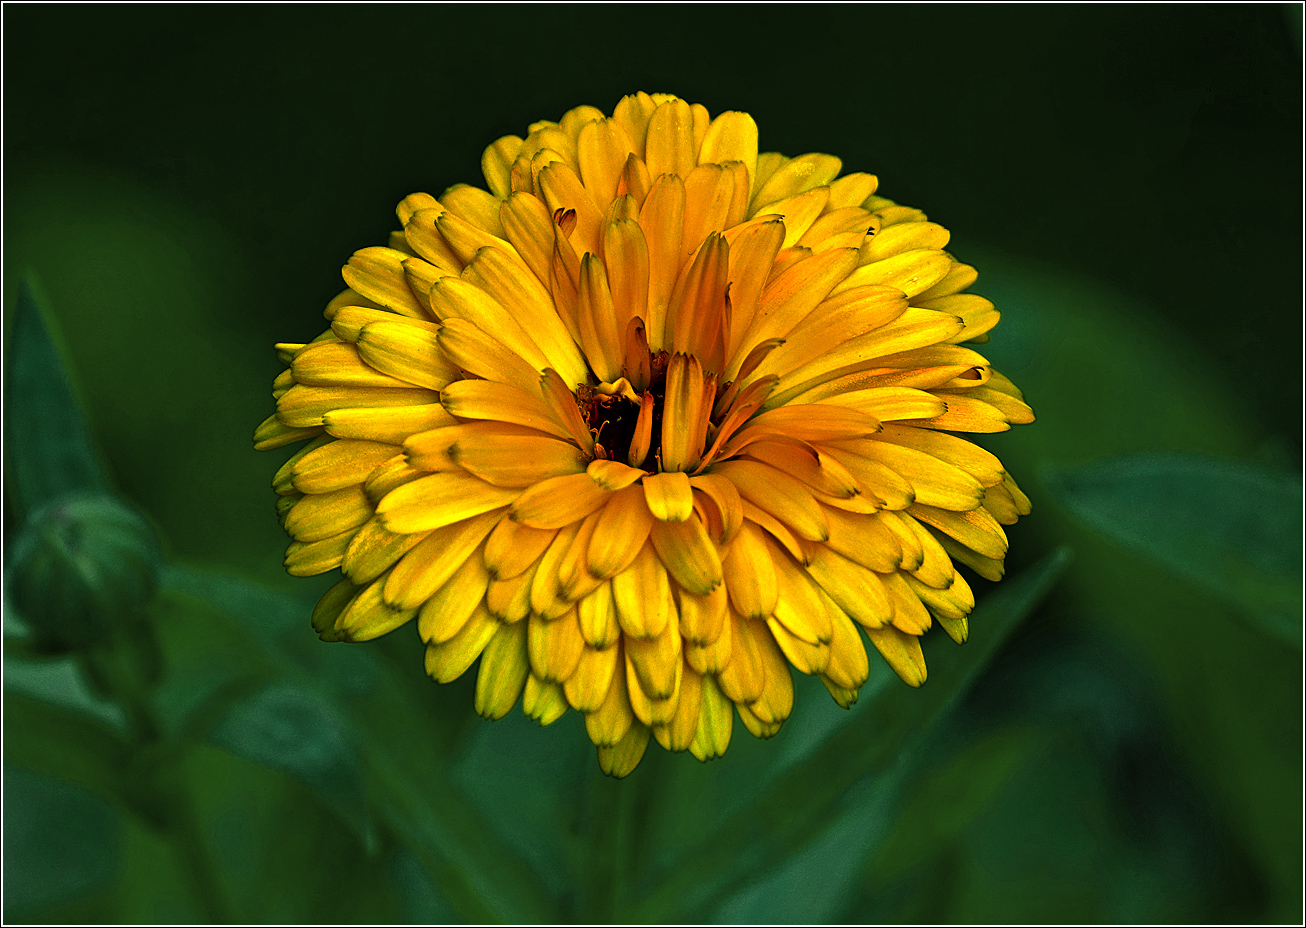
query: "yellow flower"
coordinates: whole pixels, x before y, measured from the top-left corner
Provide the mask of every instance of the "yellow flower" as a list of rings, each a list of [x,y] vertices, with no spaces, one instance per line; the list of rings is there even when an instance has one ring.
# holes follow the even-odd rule
[[[447,683],[479,661],[475,707],[485,718],[502,718],[521,698],[527,715],[547,725],[571,708],[581,711],[605,772],[622,777],[640,761],[651,733],[665,747],[708,759],[727,750],[735,712],[754,736],[771,737],[792,710],[792,667],[819,676],[840,705],[851,706],[869,672],[862,632],[903,680],[915,687],[927,675],[918,640],[935,619],[960,643],[974,599],[953,558],[996,581],[1008,543],[1002,529],[1030,506],[995,456],[949,432],[997,432],[1034,419],[1019,391],[964,342],[985,342],[999,315],[985,298],[965,293],[977,273],[944,251],[950,234],[916,210],[877,196],[874,175],[846,174],[834,156],[759,154],[754,119],[736,111],[716,116],[671,95],[637,93],[619,101],[611,118],[588,106],[491,144],[481,160],[489,191],[466,185],[403,199],[389,246],[360,249],[342,270],[347,288],[324,311],[332,327],[311,343],[276,346],[289,368],[273,384],[278,409],[255,433],[260,450],[314,438],[277,473],[278,511],[292,539],[285,565],[296,576],[343,571],[312,616],[323,640],[364,641],[417,618],[430,676]]]

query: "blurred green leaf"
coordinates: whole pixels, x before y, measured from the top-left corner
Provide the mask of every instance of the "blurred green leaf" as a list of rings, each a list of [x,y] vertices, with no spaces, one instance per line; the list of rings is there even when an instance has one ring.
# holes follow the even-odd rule
[[[5,692],[21,693],[27,696],[89,717],[121,733],[127,730],[127,721],[121,707],[100,697],[89,688],[75,659],[66,657],[32,660],[13,658],[8,655],[3,659]]]
[[[753,802],[730,818],[718,832],[682,854],[672,874],[645,899],[640,916],[673,921],[698,919],[734,897],[750,896],[739,911],[726,907],[727,916],[741,919],[821,921],[809,908],[785,909],[795,901],[775,874],[787,866],[803,866],[794,859],[827,834],[832,825],[861,817],[860,827],[850,828],[841,845],[842,854],[861,863],[886,831],[882,819],[891,815],[901,776],[909,776],[917,751],[931,729],[962,697],[1007,636],[1044,598],[1070,561],[1070,552],[1063,548],[1020,575],[1009,579],[985,599],[971,618],[972,635],[967,646],[959,649],[949,641],[940,649],[937,634],[925,643],[930,681],[918,691],[904,686],[885,688],[857,708],[858,721],[837,730],[800,765],[782,774]],[[851,865],[832,882],[828,872],[821,883],[821,903],[837,913],[852,888],[860,867]]]
[[[1069,470],[1048,470],[1044,481],[1070,511],[1097,530],[1138,553],[1177,572],[1246,611],[1268,632],[1299,646],[1302,640],[1301,591],[1301,543],[1302,477],[1272,472],[1252,465],[1191,455],[1134,455]]]
[[[124,777],[133,757],[128,744],[116,731],[80,710],[73,711],[9,688],[6,670],[6,690],[4,704],[4,742],[6,762],[63,779],[110,799],[122,794]]]
[[[68,783],[6,764],[4,772],[4,919],[12,922],[38,910],[91,892],[109,883],[117,874],[122,843],[120,814],[101,799]]]
[[[9,342],[5,376],[5,414],[4,425],[8,488],[23,513],[29,514],[40,506],[70,492],[107,489],[106,483],[78,400],[34,278],[29,274],[21,283]]]
[[[279,682],[271,684],[237,703],[210,734],[212,742],[239,755],[295,776],[322,794],[358,832],[366,847],[374,848],[376,839],[366,804],[361,766],[344,720],[334,708],[318,695],[293,683]]]
[[[1029,757],[1036,742],[1036,732],[1031,726],[1015,725],[980,737],[946,760],[946,764],[913,781],[901,812],[901,820],[911,827],[896,827],[870,860],[869,868],[872,884],[884,884],[936,857],[941,849],[954,842],[964,829],[993,802],[997,794]]]
[[[315,787],[343,813],[365,795],[376,818],[407,845],[438,891],[464,921],[549,921],[553,910],[540,880],[512,844],[502,840],[451,773],[450,758],[442,749],[445,731],[467,713],[465,701],[460,716],[433,717],[428,708],[441,691],[422,673],[420,656],[398,668],[384,662],[392,639],[365,647],[320,643],[308,623],[313,601],[279,593],[235,577],[187,568],[170,568],[165,574],[165,588],[199,599],[240,623],[272,670],[275,685],[238,706],[220,727],[216,741],[243,756],[292,774]],[[362,778],[355,789],[352,769]]]

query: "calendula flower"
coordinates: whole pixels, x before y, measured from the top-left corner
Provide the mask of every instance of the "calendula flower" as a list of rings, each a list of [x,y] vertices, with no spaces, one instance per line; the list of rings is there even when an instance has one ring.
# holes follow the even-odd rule
[[[840,705],[851,706],[869,671],[863,635],[909,685],[926,680],[919,638],[936,621],[960,643],[974,599],[953,558],[991,580],[1001,577],[1008,525],[1030,505],[995,457],[951,432],[996,432],[1034,419],[1017,389],[963,342],[982,342],[999,318],[990,301],[964,292],[977,273],[944,250],[950,234],[919,211],[877,196],[874,175],[844,174],[834,156],[759,154],[755,121],[743,112],[710,113],[673,96],[638,93],[619,101],[612,116],[587,106],[493,143],[481,159],[488,190],[466,185],[403,199],[389,246],[360,249],[342,270],[347,288],[326,307],[330,329],[310,343],[276,346],[289,367],[273,384],[278,409],[255,433],[259,449],[311,439],[275,476],[292,575],[343,572],[312,615],[323,640],[366,641],[416,618],[431,677],[447,683],[478,663],[475,706],[484,717],[501,718],[521,699],[527,715],[547,725],[572,708],[583,713],[603,770],[619,777],[636,767],[652,733],[664,747],[708,759],[727,750],[735,713],[754,736],[773,736],[793,706],[791,667],[820,678]]]

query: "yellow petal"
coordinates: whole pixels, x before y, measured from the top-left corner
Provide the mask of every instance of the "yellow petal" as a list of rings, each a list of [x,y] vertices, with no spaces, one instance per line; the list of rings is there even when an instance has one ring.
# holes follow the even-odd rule
[[[500,627],[482,653],[477,679],[474,705],[478,714],[493,721],[504,717],[516,703],[525,685],[529,667],[526,650],[525,629],[519,624]]]
[[[638,486],[629,486],[615,492],[608,498],[592,537],[587,560],[590,572],[599,579],[608,579],[627,568],[643,546],[652,525],[654,518],[645,502],[645,489]]]
[[[300,441],[318,436],[322,433],[320,428],[291,428],[282,424],[274,414],[263,421],[254,433],[254,448],[259,451],[276,449]]]
[[[522,700],[523,711],[526,716],[542,726],[548,726],[563,716],[568,708],[565,693],[561,685],[542,681],[533,674],[528,674]]]
[[[583,650],[575,670],[564,685],[565,696],[572,707],[581,712],[594,712],[602,706],[610,691],[620,652],[615,644],[604,649],[597,649],[587,645]]]
[[[918,221],[897,223],[886,227],[867,240],[861,251],[862,263],[882,260],[907,251],[919,249],[932,249],[941,250],[946,247],[951,234],[944,228],[934,223]]]
[[[663,174],[675,174],[685,178],[695,165],[697,152],[693,137],[693,116],[689,104],[679,99],[673,99],[659,105],[650,116],[645,141],[645,159],[651,176],[656,177]]]
[[[802,484],[772,467],[758,462],[733,459],[713,466],[713,472],[724,476],[735,484],[742,498],[775,517],[801,538],[816,541],[825,541],[828,537],[828,525],[820,508]]]
[[[571,599],[564,595],[560,578],[561,566],[567,554],[574,546],[580,530],[586,523],[582,521],[567,525],[558,532],[540,560],[531,585],[530,602],[533,618],[556,619],[574,607]]]
[[[359,642],[373,639],[389,632],[410,620],[416,612],[410,609],[396,609],[382,599],[382,590],[385,580],[379,579],[360,591],[341,612],[332,629],[341,640]]]
[[[830,508],[824,511],[831,531],[827,543],[831,550],[869,569],[883,573],[897,569],[902,561],[902,552],[896,536],[885,525],[880,517],[868,517]]]
[[[312,613],[311,624],[324,642],[337,640],[334,630],[334,625],[339,615],[359,591],[359,586],[346,579],[332,586],[319,600]]]
[[[528,526],[541,529],[560,528],[581,520],[604,505],[612,494],[597,484],[585,473],[550,478],[537,484],[520,494],[511,511],[511,517],[516,521]]]
[[[866,457],[878,461],[904,477],[912,486],[916,502],[942,509],[964,511],[976,508],[985,494],[980,482],[966,472],[922,451],[883,441],[869,441],[859,446]]]
[[[823,546],[813,546],[809,551],[810,563],[806,569],[830,598],[846,613],[866,628],[878,628],[887,624],[892,615],[892,606],[879,575]]]
[[[509,519],[503,519],[495,527],[486,540],[483,558],[491,577],[497,579],[506,579],[517,576],[540,557],[554,538],[555,531],[531,528]]]
[[[324,414],[323,423],[328,433],[337,438],[346,439],[358,439],[400,445],[410,436],[433,429],[454,425],[456,421],[438,402],[420,405],[374,409],[335,409]]]
[[[426,537],[426,533],[410,534],[396,534],[385,529],[379,516],[374,515],[358,531],[350,542],[341,562],[341,568],[346,577],[361,586],[377,578]]]
[[[442,389],[450,382],[460,377],[460,371],[446,360],[440,349],[436,333],[398,322],[372,322],[362,328],[358,340],[358,352],[362,359],[375,369],[407,383],[436,390]]]
[[[779,593],[775,567],[769,550],[763,539],[761,531],[754,523],[745,521],[730,546],[726,549],[723,565],[730,602],[739,614],[748,619],[764,619],[774,613]]]
[[[836,209],[855,206],[860,207],[874,193],[878,186],[878,179],[873,175],[862,173],[854,173],[842,176],[830,183],[830,209]]]
[[[720,373],[724,367],[726,344],[726,318],[729,248],[724,238],[713,231],[693,253],[693,261],[681,276],[674,290],[667,312],[665,336],[670,352],[690,355],[698,359],[703,369],[710,373]]]
[[[755,342],[745,342],[744,337],[750,330],[763,291],[777,253],[784,239],[785,227],[779,219],[769,219],[740,229],[727,231],[726,238],[730,247],[730,263],[728,271],[731,305],[731,322],[727,354],[731,360],[726,369],[726,380],[735,378],[744,353],[751,349]]]
[[[479,556],[470,555],[452,574],[422,605],[419,620],[419,630],[423,641],[446,641],[463,626],[477,609],[482,607],[489,581],[489,577]],[[439,572],[443,574],[443,565],[434,565]]]
[[[521,149],[522,140],[519,136],[510,135],[498,139],[484,150],[481,161],[482,172],[492,193],[500,199],[506,199],[511,192],[510,179],[511,166]]]
[[[721,536],[715,539],[719,544],[727,544],[739,530],[743,520],[742,502],[737,489],[731,481],[719,474],[699,474],[690,478],[691,487],[710,499],[720,513],[723,530]]]
[[[363,483],[374,469],[394,456],[399,449],[393,445],[378,442],[354,440],[335,440],[306,454],[295,463],[292,469],[292,483],[295,489],[305,493],[324,493]]]
[[[498,421],[525,426],[568,440],[572,433],[554,414],[538,395],[513,385],[485,380],[452,382],[441,394],[442,403],[447,412],[459,418]]]
[[[953,512],[917,504],[906,510],[920,521],[941,531],[982,555],[995,559],[1004,558],[1007,550],[1007,539],[1001,525],[983,508],[965,512]]]
[[[620,741],[612,746],[598,746],[597,753],[599,766],[606,775],[619,779],[629,775],[641,760],[648,743],[650,730],[642,724],[634,722]]]
[[[704,675],[719,674],[725,669],[731,658],[732,650],[732,624],[725,610],[722,614],[721,628],[714,640],[702,644],[686,639],[682,641],[686,663],[696,672]]]
[[[546,286],[549,279],[550,263],[553,247],[553,227],[548,207],[532,194],[517,192],[507,199],[500,209],[500,217],[507,237],[537,280]]]
[[[669,471],[689,470],[697,465],[702,456],[712,404],[714,381],[704,379],[703,370],[698,358],[676,353],[668,363],[662,430],[661,456],[663,469]]]
[[[653,734],[666,750],[681,751],[688,749],[693,742],[699,723],[702,686],[702,676],[687,667],[682,670],[682,677],[675,715],[667,724],[653,727]]]
[[[912,635],[920,635],[929,629],[932,623],[929,613],[919,598],[905,580],[905,575],[895,571],[878,575],[888,592],[893,609],[892,625],[900,630]]]
[[[624,332],[632,319],[646,317],[649,286],[649,253],[644,234],[636,219],[616,219],[604,228],[602,237],[603,255],[616,323],[619,331]]]
[[[748,113],[728,111],[720,114],[709,125],[698,154],[699,165],[707,162],[722,164],[733,161],[742,162],[747,170],[751,183],[757,172],[758,134],[756,123]]]
[[[765,686],[759,699],[749,704],[747,709],[769,726],[778,725],[788,718],[792,710],[794,697],[792,678],[789,666],[768,627],[759,623],[752,626],[765,676]]]
[[[871,284],[892,286],[901,291],[908,297],[913,297],[928,290],[944,278],[952,265],[952,259],[943,251],[927,248],[906,251],[859,267],[845,278],[839,286],[841,290],[856,286]]]
[[[492,235],[502,238],[503,234],[498,215],[499,199],[489,192],[467,184],[455,184],[446,190],[440,198],[440,204],[451,214]]]
[[[393,490],[383,498],[377,507],[386,528],[396,532],[407,533],[436,529],[512,504],[521,494],[520,489],[497,487],[467,473],[452,472],[432,474],[405,484]]]
[[[670,695],[663,698],[656,697],[644,691],[641,679],[627,651],[625,658],[627,687],[632,709],[637,720],[650,727],[669,723],[675,715],[678,707],[679,691],[683,676],[684,662],[677,660],[671,669],[672,679]]]
[[[645,320],[647,337],[650,348],[655,352],[664,349],[667,309],[675,282],[679,278],[685,199],[685,189],[680,176],[658,176],[641,208],[639,222],[647,245],[649,269],[648,314]]]
[[[406,554],[388,574],[384,591],[386,601],[399,608],[416,609],[449,581],[470,557],[474,556],[478,547],[501,516],[501,512],[491,512],[434,530],[425,539]],[[450,590],[451,596],[458,590]]]
[[[584,382],[587,374],[584,359],[563,322],[559,318],[548,290],[532,273],[527,272],[519,259],[497,249],[482,249],[463,272],[463,278],[479,287],[500,305],[511,308],[511,314],[523,331],[538,348],[550,366],[559,372],[569,383]],[[499,329],[487,329],[502,341],[503,337]]]
[[[733,704],[722,692],[715,679],[710,676],[703,676],[699,704],[699,715],[694,737],[689,747],[690,752],[700,761],[706,761],[723,755],[728,747],[732,732],[733,714]]]
[[[623,658],[618,647],[617,666],[606,698],[598,710],[586,714],[586,728],[590,738],[599,747],[618,745],[630,730],[635,720],[629,697]]]
[[[601,382],[610,382],[620,378],[623,354],[615,312],[605,270],[601,261],[594,254],[586,254],[581,261],[578,295],[578,311],[581,342],[591,369]]]
[[[438,333],[439,346],[452,365],[485,380],[505,384],[533,393],[538,383],[538,372],[521,358],[472,322],[464,319],[448,319]]]
[[[528,487],[552,477],[583,472],[587,462],[581,451],[568,443],[546,436],[481,435],[462,438],[451,444],[449,455],[457,465],[488,482],[500,487]]]
[[[286,530],[296,541],[307,542],[320,540],[360,526],[372,516],[372,507],[360,484],[331,492],[306,496],[287,513],[283,524]]]
[[[826,644],[832,641],[833,633],[829,615],[817,585],[807,573],[778,552],[773,552],[772,558],[779,593],[774,610],[774,618],[792,634],[811,645]]]
[[[298,383],[315,386],[336,386],[405,388],[411,384],[381,372],[364,362],[353,344],[337,342],[320,342],[307,346],[297,354],[291,366],[292,375]]]
[[[688,475],[680,471],[646,475],[643,479],[643,489],[648,509],[656,519],[668,522],[682,522],[691,517],[693,510],[692,487]]]
[[[624,633],[630,637],[647,638],[660,635],[668,622],[678,620],[667,573],[651,544],[646,542],[629,567],[614,577],[611,582],[617,618]]]
[[[402,263],[409,256],[400,251],[384,247],[370,247],[356,251],[342,270],[342,276],[349,287],[365,297],[402,315],[423,319],[431,318],[430,311],[421,303],[408,286]]]
[[[530,595],[538,568],[537,562],[520,573],[505,579],[492,580],[487,588],[485,602],[490,613],[497,619],[505,623],[519,622],[527,617],[531,610]]]
[[[725,624],[728,598],[727,591],[724,585],[719,585],[709,594],[697,595],[678,587],[675,592],[681,635],[686,642],[702,645],[707,645],[716,641],[721,635]]]
[[[812,153],[789,159],[775,168],[769,176],[757,182],[758,188],[754,198],[754,213],[774,202],[817,187],[828,185],[838,174],[842,166],[841,160],[831,155]]]
[[[1004,470],[1000,460],[989,452],[962,438],[937,431],[895,423],[886,425],[877,438],[881,440],[924,452],[950,464],[974,476],[981,486],[989,487],[1003,481]]]
[[[325,415],[333,410],[344,408],[377,408],[428,404],[440,401],[440,393],[423,389],[399,389],[372,387],[308,386],[294,385],[277,399],[277,417],[284,425],[294,428],[312,428],[323,424]]]
[[[563,683],[572,676],[578,666],[585,644],[581,634],[575,609],[571,609],[559,618],[549,621],[533,616],[529,619],[527,637],[531,668],[534,674],[543,681]]]
[[[550,360],[523,328],[517,318],[487,292],[469,281],[450,277],[436,282],[431,291],[431,304],[442,320],[454,318],[465,320],[490,333],[510,351],[520,357],[538,371],[550,366]]]
[[[621,490],[635,483],[645,476],[646,472],[641,469],[632,467],[617,461],[598,459],[588,463],[586,470],[593,480],[605,489],[616,491]]]
[[[752,703],[762,696],[766,684],[765,669],[758,639],[758,628],[764,636],[770,634],[764,623],[742,618],[732,611],[728,618],[731,628],[731,652],[729,661],[718,677],[722,692],[737,704]]]
[[[852,474],[863,490],[863,494],[876,501],[883,508],[893,510],[903,510],[915,500],[914,491],[911,484],[894,470],[863,455],[847,450],[854,447],[860,450],[861,442],[833,442],[821,445],[828,454],[836,460]]]
[[[926,668],[918,637],[890,626],[884,628],[867,630],[868,637],[884,659],[900,678],[910,686],[917,687],[923,684],[926,678]]]
[[[578,617],[583,638],[592,649],[606,649],[618,641],[620,634],[620,628],[616,615],[616,609],[611,583],[603,582],[591,592],[580,599],[577,604]]]
[[[439,683],[451,682],[467,670],[498,632],[501,626],[489,613],[478,610],[466,624],[451,638],[444,642],[428,644],[425,657],[426,672]]]
[[[675,693],[681,680],[681,644],[678,622],[668,622],[657,636],[646,638],[627,638],[624,642],[625,656],[629,666],[637,677],[639,691],[652,701],[668,700]]]
[[[288,573],[294,576],[314,576],[331,570],[339,566],[353,534],[350,529],[339,534],[323,539],[311,542],[294,542],[288,546],[284,563]]]
[[[660,559],[672,578],[687,591],[701,595],[707,595],[722,582],[722,564],[716,549],[699,519],[691,518],[681,522],[655,521],[650,532],[650,539]]]
[[[824,676],[842,690],[855,691],[867,680],[869,673],[869,661],[856,624],[841,610],[831,602],[828,606],[827,613],[831,621],[832,635],[830,646],[830,660],[824,672]]]
[[[580,413],[576,398],[560,375],[551,369],[545,369],[540,378],[539,388],[545,405],[552,413],[554,420],[564,425],[568,432],[567,437],[578,445],[586,455],[592,455],[594,450],[594,437]]]

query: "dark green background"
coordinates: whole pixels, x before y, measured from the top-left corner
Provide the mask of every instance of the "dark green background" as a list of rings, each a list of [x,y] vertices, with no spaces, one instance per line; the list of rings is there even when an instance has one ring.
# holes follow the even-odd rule
[[[1053,495],[1055,470],[1137,452],[1195,452],[1296,472],[1301,452],[1301,8],[1297,6],[803,6],[11,6],[4,11],[5,315],[26,267],[39,273],[112,480],[156,521],[176,562],[220,568],[296,596],[313,584],[284,577],[268,481],[282,455],[255,455],[248,435],[271,408],[272,342],[309,340],[324,327],[320,308],[342,287],[337,269],[356,248],[383,242],[404,194],[479,180],[479,153],[492,140],[585,102],[607,110],[632,90],[671,91],[716,111],[744,109],[758,120],[763,150],[829,152],[881,178],[881,194],[923,210],[953,231],[952,251],[981,269],[977,287],[1006,314],[988,354],[1025,389],[1040,422],[989,442],[1035,499],[1035,514],[1013,530],[1009,576],[1067,542],[1077,560],[1053,597],[999,657],[935,746],[942,774],[913,783],[900,827],[873,852],[850,850],[854,889],[821,917],[833,920],[1297,920],[1301,902],[1301,654],[1182,576],[1083,526]],[[250,875],[230,877],[242,920],[436,918],[408,891],[368,888],[341,909],[277,908]],[[150,918],[147,866],[131,856],[80,904],[36,897],[24,917]],[[308,885],[309,873],[355,859],[406,886],[321,811],[293,840],[278,881]],[[282,776],[222,813],[235,822],[312,801]],[[745,896],[697,918],[754,918]],[[440,711],[470,714],[469,687],[456,684]],[[577,740],[575,727],[534,738],[535,751]],[[640,771],[630,784],[695,762],[680,756]],[[225,783],[224,753],[197,760]]]

